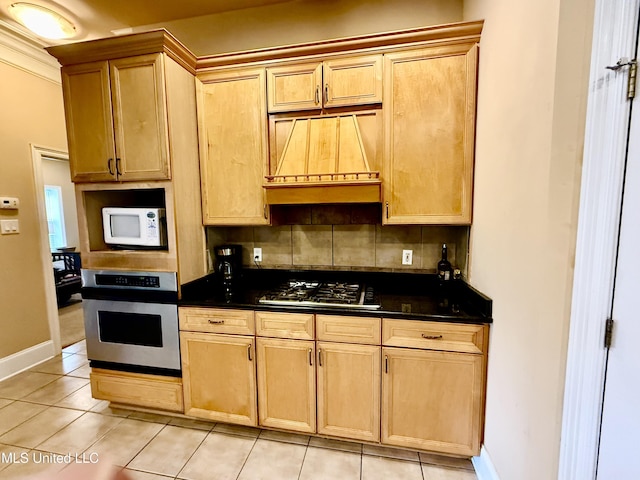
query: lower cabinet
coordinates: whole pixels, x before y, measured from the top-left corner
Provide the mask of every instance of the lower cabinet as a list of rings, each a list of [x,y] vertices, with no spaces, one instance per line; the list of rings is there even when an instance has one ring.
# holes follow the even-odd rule
[[[333,436],[376,442],[380,441],[380,346],[372,345],[359,345],[323,342],[318,342],[317,389],[318,433]]]
[[[479,455],[482,425],[484,398],[484,356],[464,353],[388,347],[383,347],[382,416],[382,443],[410,448],[467,456]]]
[[[486,362],[489,329],[487,325],[347,316],[181,307],[179,313],[185,415],[223,422],[308,433],[468,457],[479,454],[483,429]],[[124,386],[103,383],[99,385],[109,387],[111,394],[127,394]],[[153,388],[180,388],[170,382]],[[92,372],[92,390],[97,390],[97,378]]]
[[[106,400],[112,402],[158,409],[182,413],[183,409],[182,378],[108,370],[92,368],[90,375],[91,390],[93,398]]]
[[[256,341],[258,362],[257,377],[258,382],[259,424],[263,426],[309,433],[315,433],[316,429],[315,341],[266,338],[257,337]]]
[[[185,414],[206,419],[252,426],[257,426],[255,368],[255,352],[254,337],[188,332],[181,332],[181,343],[183,370]]]

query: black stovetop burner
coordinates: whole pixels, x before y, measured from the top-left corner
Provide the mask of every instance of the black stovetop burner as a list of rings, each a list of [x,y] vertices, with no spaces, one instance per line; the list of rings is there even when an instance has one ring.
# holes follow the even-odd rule
[[[259,299],[259,303],[264,304],[290,306],[314,306],[376,309],[380,308],[372,288],[355,283],[307,281],[290,280],[269,291]]]

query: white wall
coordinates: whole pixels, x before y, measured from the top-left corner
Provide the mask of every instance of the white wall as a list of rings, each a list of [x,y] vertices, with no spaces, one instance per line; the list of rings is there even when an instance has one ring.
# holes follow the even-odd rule
[[[502,480],[544,480],[557,478],[564,382],[576,232],[593,7],[592,0],[549,0],[538,2],[512,2],[505,0],[466,0],[464,7],[465,20],[485,19],[480,56],[474,207],[474,221],[471,231],[470,279],[472,284],[493,298],[494,320],[490,337],[485,437],[484,446]]]

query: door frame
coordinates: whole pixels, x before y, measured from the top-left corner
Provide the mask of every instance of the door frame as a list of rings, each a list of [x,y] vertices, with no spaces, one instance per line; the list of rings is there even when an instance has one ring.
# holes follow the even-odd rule
[[[595,0],[591,67],[586,124],[571,315],[566,370],[558,478],[565,480],[593,479],[596,475],[607,351],[604,345],[604,326],[612,311],[614,280],[629,120],[631,103],[626,97],[627,67],[614,71],[605,68],[623,57],[630,59],[634,57],[640,0]]]
[[[37,216],[40,234],[40,251],[43,269],[42,275],[44,279],[45,291],[46,311],[49,329],[54,349],[54,355],[60,353],[61,347],[60,327],[54,277],[52,273],[52,259],[48,236],[48,225],[45,206],[44,185],[42,166],[43,159],[48,158],[64,161],[68,161],[68,153],[55,149],[34,144],[30,144],[34,180],[36,196]]]

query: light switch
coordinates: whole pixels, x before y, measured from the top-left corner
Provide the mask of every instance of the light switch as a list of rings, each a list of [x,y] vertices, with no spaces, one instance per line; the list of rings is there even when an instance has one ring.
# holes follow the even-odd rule
[[[0,220],[0,234],[4,235],[11,234],[19,234],[19,221],[16,219],[12,219],[10,220]]]

